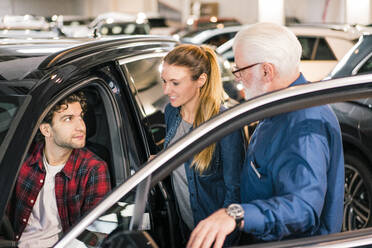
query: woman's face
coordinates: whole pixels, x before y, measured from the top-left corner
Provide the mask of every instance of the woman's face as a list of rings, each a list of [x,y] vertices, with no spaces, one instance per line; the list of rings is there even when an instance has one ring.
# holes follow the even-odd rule
[[[187,67],[183,66],[171,65],[164,63],[161,75],[163,82],[163,90],[164,94],[168,96],[171,104],[174,107],[185,106],[189,106],[193,107],[198,103],[199,93],[199,89],[203,84],[198,80],[193,81],[191,77],[191,71]]]

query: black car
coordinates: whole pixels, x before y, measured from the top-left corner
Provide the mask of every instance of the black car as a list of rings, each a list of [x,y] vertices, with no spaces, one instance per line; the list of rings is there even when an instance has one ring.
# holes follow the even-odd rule
[[[125,38],[94,40],[82,39],[48,40],[44,39],[31,41],[12,39],[0,40],[0,172],[1,176],[0,185],[3,190],[0,201],[0,213],[2,217],[19,169],[29,149],[33,146],[38,126],[48,110],[58,101],[72,92],[82,90],[87,97],[88,111],[84,116],[87,127],[87,147],[98,155],[108,163],[113,187],[120,184],[145,163],[150,154],[155,154],[161,149],[165,133],[163,111],[169,100],[163,93],[159,69],[164,56],[179,43],[169,38],[149,36],[134,36]],[[224,86],[227,90],[234,75],[224,67],[223,72]],[[226,104],[232,105],[238,102],[228,97]],[[163,212],[159,206],[159,213]]]
[[[372,129],[372,97],[360,100],[356,100],[334,104],[332,106],[339,120],[342,129],[345,159],[345,206],[343,226],[343,230],[351,230],[363,228],[367,226],[372,226]],[[370,74],[372,71],[372,35],[363,35],[352,49],[344,56],[326,79],[331,79],[355,75]]]

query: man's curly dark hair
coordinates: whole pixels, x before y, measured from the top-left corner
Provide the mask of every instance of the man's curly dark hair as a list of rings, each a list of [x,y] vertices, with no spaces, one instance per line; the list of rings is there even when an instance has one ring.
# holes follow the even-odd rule
[[[86,98],[83,92],[77,92],[72,94],[71,94],[57,103],[53,107],[48,113],[45,117],[42,123],[48,123],[52,125],[52,121],[54,113],[57,112],[61,111],[62,109],[64,110],[68,108],[68,104],[79,102],[81,106],[84,115],[85,111],[86,113],[87,107]]]

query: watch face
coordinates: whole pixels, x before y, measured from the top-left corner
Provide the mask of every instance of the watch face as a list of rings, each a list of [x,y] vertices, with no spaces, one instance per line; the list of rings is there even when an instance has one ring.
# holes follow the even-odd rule
[[[244,216],[244,211],[242,207],[238,204],[233,204],[229,205],[229,206],[227,210],[228,214],[236,219],[237,218],[243,218]]]

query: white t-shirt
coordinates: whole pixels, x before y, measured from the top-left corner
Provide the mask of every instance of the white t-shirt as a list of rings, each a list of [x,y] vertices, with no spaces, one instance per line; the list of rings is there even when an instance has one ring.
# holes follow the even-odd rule
[[[19,241],[18,247],[22,248],[24,247],[31,248],[51,247],[59,240],[59,235],[62,231],[61,223],[57,208],[55,192],[55,175],[62,170],[65,164],[54,166],[49,165],[44,154],[43,158],[43,162],[46,173],[44,184],[38,195],[29,218],[27,225]]]

